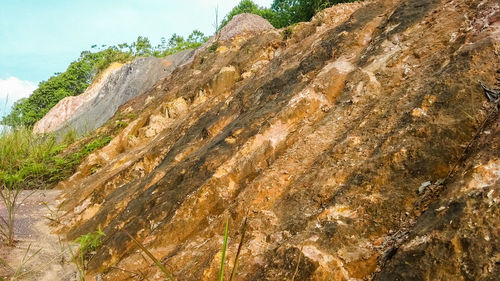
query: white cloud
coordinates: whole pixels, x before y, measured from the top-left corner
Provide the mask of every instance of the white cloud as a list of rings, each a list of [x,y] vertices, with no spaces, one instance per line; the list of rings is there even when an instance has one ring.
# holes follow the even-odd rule
[[[37,88],[36,84],[30,81],[25,81],[20,79],[16,77],[10,77],[6,79],[0,79],[0,116],[1,116],[8,112],[15,101],[30,96],[33,91]]]

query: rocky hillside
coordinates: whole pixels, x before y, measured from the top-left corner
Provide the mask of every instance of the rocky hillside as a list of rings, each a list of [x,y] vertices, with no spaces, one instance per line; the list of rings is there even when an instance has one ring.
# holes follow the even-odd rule
[[[500,74],[500,4],[495,0],[374,0],[334,6],[319,13],[311,21],[281,30],[253,23],[252,17],[245,15],[234,18],[241,24],[225,26],[217,41],[213,40],[196,52],[191,62],[177,68],[147,91],[125,103],[98,132],[120,124],[124,127],[108,145],[88,157],[69,180],[58,184],[63,191],[60,210],[63,214],[54,228],[69,239],[94,231],[100,226],[106,234],[102,245],[89,261],[89,280],[163,280],[162,274],[126,234],[124,229],[142,243],[180,280],[216,280],[219,272],[225,223],[229,220],[229,236],[225,274],[228,281],[243,233],[236,280],[497,280],[500,275],[500,132],[498,101],[486,99],[478,79],[493,90]],[[101,111],[91,106],[89,115],[98,117]]]
[[[157,81],[167,76],[179,66],[189,62],[193,55],[194,50],[187,50],[161,59],[152,57],[148,58],[138,58],[127,64],[123,64],[115,63],[109,66],[91,86],[82,95],[66,97],[62,100],[53,108],[40,120],[34,125],[34,133],[45,133],[57,131],[65,132],[70,129],[75,129],[80,135],[94,130],[105,124],[116,112],[119,107],[131,99],[143,93],[153,86]]]

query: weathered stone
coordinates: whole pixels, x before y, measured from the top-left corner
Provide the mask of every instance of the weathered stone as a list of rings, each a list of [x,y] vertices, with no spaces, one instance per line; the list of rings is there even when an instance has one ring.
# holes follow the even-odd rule
[[[48,133],[57,130],[64,122],[72,117],[79,108],[91,102],[109,81],[110,77],[114,75],[123,65],[119,63],[112,63],[92,84],[85,92],[80,95],[67,97],[58,102],[45,116],[34,125],[33,132],[36,133]]]
[[[499,237],[499,114],[485,98],[477,79],[493,86],[500,65],[499,6],[495,1],[398,0],[377,0],[338,5],[324,11],[309,23],[299,24],[288,39],[273,30],[255,34],[237,36],[222,44],[224,53],[200,49],[191,64],[178,70],[159,83],[156,88],[128,102],[118,113],[133,112],[138,114],[108,145],[87,158],[74,176],[58,186],[65,189],[61,211],[66,212],[56,230],[72,239],[101,227],[107,235],[103,245],[89,263],[89,278],[101,272],[104,280],[131,280],[135,271],[152,280],[161,280],[161,273],[122,230],[126,230],[139,240],[180,280],[214,280],[218,277],[225,221],[229,219],[228,268],[232,269],[245,217],[248,223],[238,263],[237,280],[494,280],[498,277]],[[97,163],[102,166],[91,176],[84,173]],[[419,195],[417,191],[424,182],[430,182]],[[345,13],[339,21],[332,17]]]
[[[41,120],[35,126],[34,131],[41,133],[56,131],[64,132],[68,130],[74,129],[80,134],[92,131],[97,128],[105,124],[115,113],[120,106],[139,95],[149,90],[156,83],[170,74],[178,67],[187,63],[191,60],[194,53],[194,50],[188,50],[162,59],[156,58],[138,58],[131,62],[124,65],[117,66],[113,65],[109,67],[98,81],[93,84],[85,93],[79,96],[66,98],[61,101]]]

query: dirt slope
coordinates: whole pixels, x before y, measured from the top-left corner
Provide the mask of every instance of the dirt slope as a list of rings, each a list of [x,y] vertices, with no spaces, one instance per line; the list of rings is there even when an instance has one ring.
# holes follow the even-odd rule
[[[500,64],[500,4],[493,0],[377,0],[338,5],[319,13],[311,22],[299,24],[286,31],[273,29],[235,35],[229,40],[202,48],[190,64],[180,67],[149,91],[123,105],[110,122],[126,122],[127,126],[104,148],[89,156],[69,180],[58,185],[63,191],[61,211],[66,212],[56,229],[70,239],[95,230],[100,224],[107,235],[103,245],[89,263],[90,276],[104,280],[163,280],[160,272],[121,230],[126,229],[153,252],[179,280],[215,280],[220,265],[224,223],[229,218],[228,278],[238,246],[243,220],[248,219],[236,280],[304,280],[493,280],[498,277],[500,260],[499,207],[500,162],[497,105],[486,102],[478,79],[493,87]]]

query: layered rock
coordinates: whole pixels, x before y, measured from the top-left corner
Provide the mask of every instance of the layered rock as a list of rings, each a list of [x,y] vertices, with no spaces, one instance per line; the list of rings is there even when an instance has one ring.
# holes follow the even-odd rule
[[[488,103],[477,80],[494,85],[496,71],[500,69],[499,5],[496,1],[473,0],[379,0],[338,5],[319,13],[311,22],[298,24],[286,35],[272,29],[255,34],[237,35],[217,47],[199,51],[192,62],[180,68],[149,91],[125,103],[111,121],[118,122],[128,112],[127,126],[104,148],[89,156],[69,180],[59,185],[64,191],[59,231],[72,239],[101,227],[106,234],[103,244],[89,262],[89,276],[103,280],[162,280],[162,274],[123,231],[127,231],[147,247],[180,280],[213,280],[218,277],[225,221],[229,221],[228,268],[232,269],[241,236],[245,232],[235,280],[496,280],[498,273],[500,236],[498,226],[500,160],[497,105]],[[241,227],[247,219],[245,231]]]
[[[268,21],[261,17],[257,15],[246,13],[242,13],[244,14],[239,14],[233,17],[231,21],[227,25],[223,27],[217,35],[211,39],[216,39],[222,41],[229,41],[233,40],[237,36],[242,36],[252,34],[257,34],[266,31],[274,29],[272,25]]]
[[[89,103],[93,100],[107,83],[109,83],[110,76],[116,73],[123,65],[119,63],[112,63],[108,68],[101,73],[97,80],[92,83],[85,91],[85,92],[77,96],[73,96],[65,97],[60,101],[40,120],[34,125],[33,132],[36,133],[47,133],[52,132],[61,127],[61,124],[70,119],[81,106]]]
[[[194,52],[193,50],[188,50],[163,58],[138,58],[124,65],[113,64],[103,73],[101,78],[96,81],[81,95],[73,97],[68,97],[60,101],[55,107],[51,109],[47,115],[35,124],[34,133],[45,133],[57,131],[65,131],[74,129],[80,134],[89,132],[105,124],[115,113],[118,108],[131,99],[149,90],[155,83],[169,75],[178,67],[183,65],[189,62]]]

